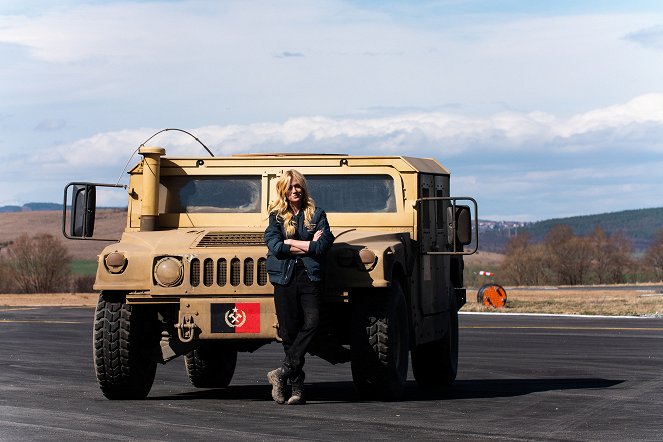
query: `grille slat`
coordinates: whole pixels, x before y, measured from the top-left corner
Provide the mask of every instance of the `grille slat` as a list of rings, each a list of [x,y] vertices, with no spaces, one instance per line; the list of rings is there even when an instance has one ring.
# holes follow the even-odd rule
[[[198,243],[195,247],[215,247],[238,246],[250,246],[265,245],[264,238],[262,233],[228,232],[208,232]]]
[[[197,287],[200,283],[200,263],[199,259],[195,258],[191,260],[190,277],[190,282],[192,286]]]
[[[214,281],[213,266],[214,266],[213,261],[210,257],[204,260],[203,279],[203,283],[206,287],[210,287]]]
[[[217,284],[222,287],[226,286],[227,280],[227,260],[224,258],[222,258],[217,261]]]
[[[258,271],[257,282],[259,286],[264,286],[267,284],[268,276],[267,278],[266,263],[266,259],[264,258],[259,258],[258,261]]]
[[[239,286],[241,281],[240,273],[241,271],[241,264],[239,258],[232,258],[231,263],[230,282],[232,286]]]
[[[251,258],[247,258],[244,262],[244,285],[249,286],[253,285],[254,271],[254,260]]]

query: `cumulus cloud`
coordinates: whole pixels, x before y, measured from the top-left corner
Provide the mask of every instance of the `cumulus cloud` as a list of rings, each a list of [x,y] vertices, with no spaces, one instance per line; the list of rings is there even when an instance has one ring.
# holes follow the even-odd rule
[[[521,113],[501,113],[482,118],[449,113],[416,113],[380,118],[356,119],[340,119],[318,116],[292,118],[280,123],[269,122],[240,125],[213,125],[192,129],[193,133],[218,155],[228,155],[233,153],[277,150],[325,152],[343,150],[353,154],[373,154],[414,155],[420,152],[438,152],[448,158],[466,154],[551,152],[551,148],[559,153],[606,151],[628,142],[630,137],[646,130],[652,138],[646,143],[631,146],[631,151],[662,153],[663,143],[657,140],[663,133],[663,94],[648,94],[636,98],[624,104],[611,106],[563,119],[543,112]],[[95,163],[102,157],[106,163],[118,163],[118,149],[123,148],[128,151],[157,130],[145,128],[102,133],[53,148],[39,156],[47,162],[61,162],[76,166]],[[201,149],[194,140],[180,133],[173,132],[160,135],[153,142],[167,146],[172,155],[197,155]],[[95,155],[86,155],[92,150]]]
[[[658,182],[651,170],[663,170],[663,119],[661,114],[646,111],[663,105],[663,95],[652,94],[636,98],[622,105],[616,105],[565,118],[555,117],[546,113],[498,114],[483,118],[447,113],[412,114],[370,119],[336,119],[325,117],[302,117],[289,119],[281,123],[270,122],[241,125],[210,125],[190,130],[219,156],[237,153],[279,151],[388,155],[433,156],[450,168],[455,177],[452,188],[455,193],[477,196],[482,211],[496,219],[536,219],[663,205]],[[139,145],[155,132],[154,127],[102,133],[35,152],[28,160],[40,182],[84,179],[115,182],[127,162],[137,162],[138,158],[129,159]],[[196,141],[181,133],[167,132],[156,137],[147,144],[164,146],[170,156],[207,156],[206,152]],[[649,138],[633,137],[638,125],[646,128]],[[12,164],[5,164],[3,176],[11,180]]]
[[[649,207],[663,204],[652,170],[663,167],[663,94],[647,94],[620,105],[615,105],[564,118],[540,112],[528,113],[503,113],[481,118],[449,113],[417,113],[379,118],[357,119],[338,119],[316,116],[292,118],[282,122],[269,122],[240,125],[210,125],[190,130],[218,156],[254,152],[299,152],[344,153],[359,155],[400,155],[434,157],[449,167],[456,178],[452,188],[455,192],[479,196],[487,212],[502,219],[518,212],[521,218],[542,219],[534,213],[546,213],[548,217],[602,212],[632,207]],[[88,176],[94,171],[114,181],[138,145],[158,130],[154,127],[101,133],[35,153],[29,161],[37,166],[41,174],[69,174],[73,180],[77,170]],[[165,132],[147,144],[164,146],[170,156],[206,156],[204,149],[192,138],[177,132]],[[529,214],[513,211],[513,206],[527,208]]]
[[[560,129],[560,135],[570,137],[579,134],[607,129],[617,130],[621,130],[637,125],[643,125],[648,123],[659,124],[663,123],[663,94],[649,94],[637,97],[625,104],[617,105],[599,109],[576,116],[568,120]]]

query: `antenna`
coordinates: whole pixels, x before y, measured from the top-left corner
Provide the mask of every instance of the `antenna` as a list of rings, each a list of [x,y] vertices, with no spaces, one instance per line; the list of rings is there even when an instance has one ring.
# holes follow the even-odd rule
[[[133,152],[124,167],[118,178],[116,185],[119,185],[123,175],[132,159],[139,150],[142,147],[153,138],[159,134],[164,132],[171,131],[178,131],[186,134],[190,136],[203,146],[204,149],[209,153],[212,158],[214,155],[208,147],[201,141],[195,136],[189,132],[178,128],[165,128],[155,133],[138,146]]]

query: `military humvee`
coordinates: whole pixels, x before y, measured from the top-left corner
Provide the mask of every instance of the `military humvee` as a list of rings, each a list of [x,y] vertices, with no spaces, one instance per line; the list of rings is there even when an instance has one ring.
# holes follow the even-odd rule
[[[456,378],[458,355],[458,309],[466,302],[463,281],[463,255],[476,252],[477,203],[470,197],[450,197],[450,173],[435,160],[406,157],[296,154],[258,154],[203,158],[168,158],[163,148],[140,146],[141,161],[129,172],[127,224],[120,240],[99,253],[94,289],[100,291],[94,324],[94,361],[101,392],[109,399],[143,398],[150,392],[157,365],[184,354],[186,370],[193,386],[205,388],[226,387],[233,377],[238,351],[251,352],[279,338],[271,285],[266,270],[266,248],[262,237],[268,222],[267,204],[275,197],[275,181],[286,169],[297,169],[305,175],[317,206],[325,208],[336,242],[327,257],[321,312],[321,328],[311,352],[332,363],[351,362],[353,382],[361,396],[396,399],[403,391],[408,369],[408,354],[412,356],[413,375],[420,386],[445,387]],[[71,213],[63,218],[63,233],[71,239],[93,239],[96,187],[119,186],[91,183],[71,183],[65,187],[65,208],[71,193]],[[472,241],[474,250],[464,250]]]

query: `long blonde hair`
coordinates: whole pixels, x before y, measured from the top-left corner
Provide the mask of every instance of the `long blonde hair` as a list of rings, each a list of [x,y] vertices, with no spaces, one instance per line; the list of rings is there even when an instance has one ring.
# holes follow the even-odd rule
[[[287,198],[288,191],[294,178],[301,185],[302,191],[302,205],[301,209],[304,213],[304,225],[309,229],[315,209],[315,203],[309,194],[306,180],[301,173],[293,169],[287,171],[277,180],[276,185],[277,195],[276,200],[271,202],[268,211],[270,214],[274,213],[278,219],[283,221],[287,238],[294,236],[296,229],[296,224],[293,218],[294,212]]]

